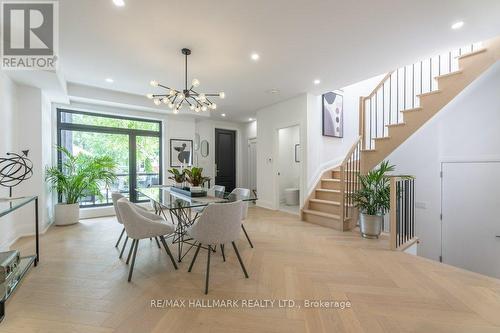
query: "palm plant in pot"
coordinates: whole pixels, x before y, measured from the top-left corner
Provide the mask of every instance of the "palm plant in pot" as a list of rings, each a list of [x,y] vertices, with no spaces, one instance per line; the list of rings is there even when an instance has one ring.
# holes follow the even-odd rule
[[[363,237],[368,238],[378,238],[383,228],[383,220],[384,214],[390,209],[390,180],[386,173],[394,171],[395,165],[389,165],[389,161],[383,161],[378,168],[370,171],[365,175],[358,175],[361,188],[352,194],[352,198],[354,205],[360,210],[360,230]]]
[[[79,219],[79,200],[84,197],[89,196],[96,196],[102,199],[101,189],[103,185],[109,188],[116,179],[116,164],[112,158],[108,156],[95,157],[80,153],[74,157],[65,147],[58,147],[58,149],[63,155],[61,168],[57,167],[51,167],[47,169],[45,179],[58,194],[62,201],[55,206],[55,225],[65,225],[77,223]]]

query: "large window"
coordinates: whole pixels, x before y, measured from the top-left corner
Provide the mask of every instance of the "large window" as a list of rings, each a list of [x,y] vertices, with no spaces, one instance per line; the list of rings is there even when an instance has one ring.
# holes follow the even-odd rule
[[[147,200],[137,195],[135,189],[139,187],[149,187],[153,185],[161,184],[161,150],[161,123],[157,121],[106,115],[61,109],[57,109],[58,145],[65,147],[73,154],[84,153],[96,156],[108,155],[114,159],[118,166],[117,174],[118,178],[115,184],[109,189],[105,188],[101,189],[102,198],[91,196],[81,199],[80,207],[88,207],[108,205],[112,204],[111,192],[118,191],[134,202],[138,202]],[[58,155],[59,165],[61,165],[62,156]]]

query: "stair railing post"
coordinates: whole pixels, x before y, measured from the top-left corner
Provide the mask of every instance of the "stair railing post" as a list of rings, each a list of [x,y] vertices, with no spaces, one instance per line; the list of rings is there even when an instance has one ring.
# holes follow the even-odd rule
[[[397,246],[397,196],[398,196],[396,187],[397,177],[391,177],[390,180],[390,250],[396,250]]]
[[[365,142],[364,138],[365,130],[365,98],[362,96],[360,96],[359,101],[359,136],[361,137],[362,147],[360,148],[365,149]]]
[[[345,167],[344,162],[340,167],[340,182],[341,196],[340,194],[341,200],[341,213],[342,231],[344,231],[345,211]]]

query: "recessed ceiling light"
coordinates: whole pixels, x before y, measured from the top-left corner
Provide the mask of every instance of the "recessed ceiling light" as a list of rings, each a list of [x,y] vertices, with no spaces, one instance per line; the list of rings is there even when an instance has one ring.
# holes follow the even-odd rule
[[[459,21],[454,23],[451,25],[451,27],[453,30],[457,30],[463,27],[464,23],[463,21]]]
[[[267,93],[274,94],[279,94],[280,92],[280,90],[275,88],[268,90]]]
[[[226,114],[224,113],[221,114],[222,117],[226,117]]]
[[[249,121],[254,121],[254,118],[249,118]]]
[[[108,83],[112,83],[115,81],[111,78],[107,78],[104,80]]]
[[[121,7],[125,6],[125,4],[124,0],[113,0],[113,2],[117,7]]]
[[[318,85],[322,82],[318,79],[316,79],[312,82],[316,85]]]
[[[251,59],[254,61],[258,61],[260,59],[260,55],[259,54],[254,52],[254,53],[251,54]]]

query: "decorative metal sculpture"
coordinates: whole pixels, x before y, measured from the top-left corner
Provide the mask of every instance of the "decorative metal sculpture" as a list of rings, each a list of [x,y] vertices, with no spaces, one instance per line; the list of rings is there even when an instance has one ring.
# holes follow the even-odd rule
[[[18,185],[22,182],[32,177],[33,173],[33,165],[32,161],[28,158],[28,154],[29,150],[23,150],[21,155],[12,152],[8,152],[5,158],[0,157],[0,186],[9,187],[9,197],[12,197],[12,188]]]

